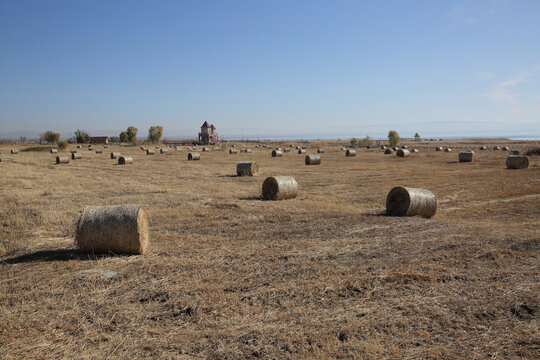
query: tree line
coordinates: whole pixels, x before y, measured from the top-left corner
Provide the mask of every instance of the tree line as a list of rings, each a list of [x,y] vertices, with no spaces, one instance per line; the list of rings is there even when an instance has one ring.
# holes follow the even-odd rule
[[[121,132],[118,136],[110,136],[110,142],[119,142],[136,144],[138,129],[133,126],[129,126],[126,130]],[[72,143],[88,143],[92,140],[90,136],[85,130],[77,129],[72,137],[67,140]],[[147,140],[157,144],[163,135],[163,126],[151,126],[148,130]],[[61,135],[59,133],[49,130],[40,135],[40,142],[45,142],[51,144],[59,144]],[[21,137],[21,142],[23,141]]]

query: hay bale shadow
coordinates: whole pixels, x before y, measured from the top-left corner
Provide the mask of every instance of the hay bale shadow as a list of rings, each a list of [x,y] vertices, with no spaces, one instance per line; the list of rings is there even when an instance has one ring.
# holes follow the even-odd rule
[[[246,201],[253,200],[251,201],[255,200],[260,201],[264,200],[262,196],[263,195],[259,195],[255,196],[250,196],[244,197],[240,197],[239,200],[248,200]]]
[[[37,262],[68,261],[73,260],[94,260],[110,256],[106,254],[92,254],[82,253],[75,249],[58,249],[56,250],[49,250],[39,251],[31,253],[18,256],[1,261],[2,263],[11,264],[15,264]]]

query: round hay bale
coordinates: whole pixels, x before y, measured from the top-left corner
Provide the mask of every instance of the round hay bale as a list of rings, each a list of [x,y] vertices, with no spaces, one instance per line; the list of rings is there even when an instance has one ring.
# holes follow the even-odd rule
[[[509,151],[509,147],[505,146],[504,146],[500,149],[503,151]]]
[[[95,153],[98,154],[102,154],[103,150],[102,152],[102,149],[96,149]]]
[[[306,145],[302,145],[301,147],[302,149],[306,149],[308,147]]]
[[[236,148],[236,145],[234,144],[231,145],[232,148]]]
[[[77,153],[77,150],[75,149],[70,149],[70,153]]]
[[[155,149],[160,149],[160,146],[155,146]]]
[[[408,146],[407,145],[403,145],[402,147],[401,145],[401,149],[408,149]]]
[[[299,150],[300,148],[300,146],[295,146],[295,149]]]
[[[188,161],[191,161],[200,160],[200,153],[195,152],[191,152],[189,153],[188,154]]]
[[[418,215],[427,218],[431,218],[436,213],[437,201],[433,193],[425,189],[401,187],[394,187],[389,193],[386,200],[386,211],[388,215],[395,216],[414,216]]]
[[[308,165],[320,165],[321,163],[321,157],[317,155],[307,155],[305,158],[305,164]]]
[[[237,154],[237,150],[235,149],[229,149],[229,154]]]
[[[71,156],[72,160],[81,159],[82,159],[82,154],[78,153],[72,153]]]
[[[274,157],[282,157],[283,154],[282,151],[278,150],[273,150],[271,154],[273,158]]]
[[[151,149],[147,149],[146,152],[147,155],[155,155],[155,150]]]
[[[292,150],[290,148],[286,148],[282,151],[285,153],[288,153]]]
[[[443,148],[439,146],[434,149],[437,151],[442,151],[443,149]]]
[[[415,148],[411,150],[411,153],[419,153],[419,150]]]
[[[178,152],[182,151],[182,148],[178,146],[176,146],[175,149],[176,152]]]
[[[241,162],[237,164],[237,175],[240,176],[256,176],[258,173],[258,167],[257,163],[253,162]]]
[[[77,223],[75,241],[78,248],[81,252],[96,253],[137,254],[144,254],[147,249],[149,241],[148,236],[148,220],[145,205],[135,204],[128,205],[106,206],[89,206],[85,208]]]
[[[57,156],[56,159],[56,164],[65,164],[69,163],[69,156]]]
[[[474,157],[474,151],[463,151],[459,153],[459,162],[472,162]]]
[[[275,147],[275,150],[282,151],[282,148],[281,147],[277,147],[276,149]]]
[[[354,150],[350,150],[349,148],[346,152],[346,157],[355,157],[356,155],[356,151]]]
[[[145,150],[145,146],[141,145],[140,148],[141,150]]]
[[[80,148],[81,148],[81,145],[78,145],[75,147]]]
[[[89,146],[88,149],[88,151],[92,151],[93,149],[93,147]]]
[[[298,154],[305,154],[306,152],[306,150],[301,148],[301,149],[298,150]]]
[[[393,153],[392,149],[388,148],[384,151],[385,156],[386,155],[388,155]]]
[[[387,149],[387,146],[383,145],[381,145],[381,149],[384,149],[382,150]]]
[[[205,147],[203,147],[202,150],[204,152],[208,152],[211,150],[209,148]]]
[[[102,147],[107,148],[108,148],[108,145],[105,145]]]
[[[511,155],[518,155],[521,153],[517,150],[512,150],[508,153]]]
[[[400,157],[408,157],[410,153],[409,150],[405,149],[398,149],[398,151],[396,153],[397,156]]]
[[[445,148],[444,151],[445,152],[449,153],[450,152],[453,150],[450,148]]]
[[[57,149],[56,149],[50,149],[50,153],[54,154],[59,152],[58,151]]]
[[[263,199],[268,200],[278,200],[291,199],[296,197],[298,193],[298,187],[297,183],[293,177],[287,176],[273,176],[265,179],[262,186],[262,193]]]
[[[499,150],[502,148],[499,146],[495,146],[494,145],[493,150]]]
[[[485,150],[488,148],[485,146],[480,146],[479,150],[480,149],[481,150]]]
[[[346,151],[347,150],[344,146],[343,148],[342,146],[341,151]]]
[[[319,148],[317,151],[317,153],[322,154],[320,153],[325,153],[325,149]]]
[[[392,148],[393,151],[397,151],[398,149],[399,148],[395,146],[393,147]]]
[[[524,169],[528,168],[529,164],[529,159],[527,156],[523,155],[511,155],[507,157],[506,163],[506,167],[509,169]]]
[[[134,164],[133,163],[133,159],[132,157],[124,156],[120,156],[118,159],[118,165]]]
[[[371,149],[371,147],[372,146],[368,145],[367,144],[366,149]]]
[[[121,153],[119,152],[111,152],[110,155],[111,159],[117,159],[120,155],[121,157]]]
[[[164,154],[168,153],[169,150],[166,148],[161,148],[160,150],[160,154]]]
[[[17,154],[20,152],[16,149],[11,149],[11,154]]]

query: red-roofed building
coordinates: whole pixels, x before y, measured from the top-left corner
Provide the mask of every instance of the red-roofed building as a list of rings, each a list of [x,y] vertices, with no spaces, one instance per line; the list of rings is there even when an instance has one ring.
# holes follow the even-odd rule
[[[216,129],[214,125],[209,125],[207,121],[205,121],[201,127],[201,131],[198,135],[198,143],[202,145],[211,145],[215,144],[218,138],[218,135]]]

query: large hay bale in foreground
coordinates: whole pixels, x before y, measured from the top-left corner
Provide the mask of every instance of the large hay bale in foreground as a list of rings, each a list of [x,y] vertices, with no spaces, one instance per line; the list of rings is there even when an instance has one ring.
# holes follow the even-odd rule
[[[69,163],[69,156],[57,156],[56,159],[56,164],[65,164]]]
[[[148,246],[148,222],[146,209],[143,205],[137,204],[128,204],[130,205],[106,206],[89,206],[85,208],[77,223],[76,236],[75,240],[78,248],[81,252],[98,253],[133,254],[144,254]]]
[[[132,157],[124,156],[120,156],[118,159],[118,165],[134,164],[133,163],[133,159]]]
[[[350,150],[349,148],[346,152],[346,157],[355,157],[356,155],[356,151],[354,150]]]
[[[282,151],[280,150],[273,150],[271,154],[273,158],[274,157],[282,157],[283,155]]]
[[[393,153],[392,149],[388,148],[386,148],[384,152],[385,155],[388,155]]]
[[[155,155],[155,150],[151,149],[147,149],[146,152],[147,155]]]
[[[405,149],[399,149],[396,153],[397,156],[400,157],[408,157],[410,153],[409,150]]]
[[[320,165],[321,163],[321,157],[317,155],[307,155],[305,158],[305,164],[308,165]]]
[[[200,160],[200,153],[195,152],[191,152],[189,153],[188,154],[188,161],[191,161]]]
[[[111,159],[116,159],[121,156],[121,153],[119,152],[111,152],[110,155]]]
[[[305,154],[306,152],[306,150],[302,148],[298,150],[298,154]]]
[[[509,155],[506,161],[506,167],[509,169],[524,169],[528,168],[529,164],[529,159],[527,156],[523,155]]]
[[[298,193],[298,187],[297,183],[293,177],[287,176],[275,176],[269,177],[263,182],[262,193],[263,199],[268,200],[281,200],[295,198]]]
[[[472,162],[474,157],[474,152],[472,151],[463,151],[459,153],[459,162]]]
[[[59,150],[52,148],[54,149],[50,149],[50,153],[54,154],[59,152],[57,151]]]
[[[81,159],[82,159],[82,154],[78,153],[72,153],[71,156],[72,160]]]
[[[386,211],[388,215],[395,216],[414,216],[418,215],[423,217],[430,218],[436,213],[437,201],[433,193],[425,189],[401,187],[394,187],[389,193],[386,200]]]
[[[237,175],[240,176],[256,176],[258,173],[258,167],[257,163],[253,162],[241,162],[237,164]]]
[[[229,150],[229,154],[237,154],[237,150],[232,148],[230,149]]]
[[[321,154],[319,153],[325,153],[325,149],[320,148],[317,150],[317,153]]]

